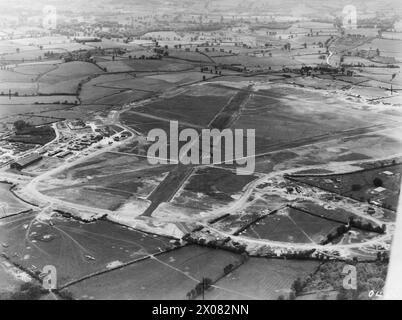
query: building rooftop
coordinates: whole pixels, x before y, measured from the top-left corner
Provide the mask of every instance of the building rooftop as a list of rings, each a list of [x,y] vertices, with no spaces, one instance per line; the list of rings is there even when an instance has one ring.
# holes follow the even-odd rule
[[[374,189],[375,192],[380,193],[386,190],[386,188],[380,187],[376,187],[378,188]]]
[[[41,157],[38,153],[34,153],[32,154],[27,156],[19,159],[15,161],[15,164],[22,166],[22,167],[27,165],[41,158]]]

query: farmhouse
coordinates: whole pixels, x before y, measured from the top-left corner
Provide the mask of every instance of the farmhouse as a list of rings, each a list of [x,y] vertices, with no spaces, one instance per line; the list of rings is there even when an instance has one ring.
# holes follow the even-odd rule
[[[21,170],[41,160],[43,158],[37,153],[35,153],[28,156],[21,158],[14,162],[10,164],[10,168],[14,169]]]

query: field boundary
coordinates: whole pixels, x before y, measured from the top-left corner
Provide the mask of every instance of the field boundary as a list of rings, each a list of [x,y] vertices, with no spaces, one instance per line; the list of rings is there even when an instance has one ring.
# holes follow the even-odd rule
[[[129,261],[113,268],[105,269],[100,270],[82,277],[83,278],[73,280],[69,282],[68,282],[56,289],[59,291],[63,290],[71,286],[81,282],[89,279],[95,277],[117,270],[118,270],[136,263],[139,262],[149,259],[154,256],[156,256],[176,250],[185,247],[186,245],[178,247],[176,247],[165,251],[159,252],[153,254],[149,254],[146,256]]]

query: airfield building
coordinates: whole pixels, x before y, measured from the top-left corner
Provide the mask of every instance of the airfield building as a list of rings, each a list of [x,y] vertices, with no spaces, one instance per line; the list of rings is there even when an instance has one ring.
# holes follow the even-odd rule
[[[21,158],[10,164],[10,168],[12,169],[21,170],[41,160],[42,158],[42,156],[37,153],[35,153],[22,158]]]

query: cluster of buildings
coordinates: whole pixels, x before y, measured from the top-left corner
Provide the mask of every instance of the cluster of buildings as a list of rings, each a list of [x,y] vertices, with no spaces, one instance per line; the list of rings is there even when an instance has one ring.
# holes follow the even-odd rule
[[[29,154],[11,162],[10,164],[10,168],[20,171],[42,160],[44,156],[49,157],[55,157],[60,159],[64,159],[75,154],[76,152],[80,152],[101,141],[105,138],[110,138],[109,144],[111,144],[115,141],[119,141],[124,140],[132,135],[129,131],[123,131],[118,134],[114,131],[106,126],[107,127],[99,127],[95,129],[91,126],[80,120],[70,121],[59,123],[59,129],[61,129],[60,136],[55,143],[37,152],[32,152]],[[90,129],[93,133],[76,134],[76,130],[83,129]],[[74,131],[74,134],[66,134],[65,130]]]
[[[72,141],[68,143],[67,149],[71,151],[81,151],[98,142],[104,138],[102,135],[92,134],[91,135],[82,137]]]

